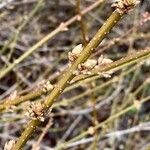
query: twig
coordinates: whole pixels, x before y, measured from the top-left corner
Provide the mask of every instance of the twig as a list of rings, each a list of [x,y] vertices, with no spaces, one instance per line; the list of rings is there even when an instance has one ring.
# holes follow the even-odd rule
[[[54,102],[59,96],[63,91],[68,84],[69,84],[71,80],[74,76],[73,72],[78,68],[78,65],[86,61],[96,47],[97,47],[107,34],[119,20],[120,20],[124,13],[121,13],[117,11],[114,11],[111,16],[110,16],[106,22],[98,31],[91,41],[87,45],[84,49],[81,54],[78,58],[72,65],[72,66],[67,68],[66,70],[62,75],[63,78],[59,80],[57,84],[55,87],[51,92],[44,102],[44,109],[42,110],[45,110],[52,106],[52,105]],[[41,122],[38,120],[32,120],[27,126],[15,145],[14,144],[13,150],[18,150],[24,146],[27,141],[31,136],[35,130],[38,125],[40,125]]]
[[[6,68],[0,72],[0,80],[4,77],[11,71],[12,71],[14,67],[15,67],[20,63],[27,58],[35,51],[45,43],[56,35],[61,32],[66,31],[66,30],[69,26],[70,25],[76,21],[78,17],[78,15],[76,15],[70,19],[69,20],[65,22],[60,24],[57,28],[48,34],[42,39],[30,48],[22,55]],[[88,12],[97,7],[103,0],[100,0],[96,2],[92,5],[88,7],[84,10],[82,11],[82,15],[84,15]]]
[[[93,71],[92,75],[89,76],[85,75],[80,75],[74,78],[72,81],[76,82],[78,81],[80,85],[81,84],[80,80],[85,80],[85,79],[90,77],[98,73],[99,72],[105,72],[114,70],[115,71],[119,69],[134,63],[137,62],[138,62],[147,58],[150,57],[150,48],[146,48],[148,49],[142,50],[141,51],[131,54],[130,54],[124,58],[123,58],[112,63],[102,67]],[[43,91],[42,89],[39,90],[35,91],[34,93],[30,93],[23,96],[18,96],[12,100],[10,101],[8,101],[8,98],[7,98],[3,100],[2,99],[2,103],[0,103],[0,112],[12,105],[17,105],[21,103],[29,100],[33,100],[38,97],[45,93]],[[77,84],[66,88],[64,92],[72,89],[72,87],[75,87],[79,84]]]
[[[134,104],[130,106],[121,111],[116,114],[115,114],[112,116],[111,116],[106,120],[98,124],[95,128],[98,129],[102,127],[109,122],[114,120],[119,117],[131,110],[136,108],[136,107]],[[81,134],[75,137],[67,142],[57,146],[55,149],[56,150],[58,150],[62,148],[65,149],[63,148],[67,147],[67,145],[80,139],[88,135],[89,135],[88,129],[87,131],[82,132]],[[150,96],[149,96],[145,98],[140,101],[141,104],[145,102],[150,100]]]
[[[117,131],[113,131],[115,132],[108,133],[101,138],[101,139],[104,138],[108,138],[115,137],[120,138],[125,135],[128,134],[136,132],[147,131],[149,131],[150,129],[150,122],[145,122],[147,123],[143,123],[136,126],[132,127],[128,129]],[[93,141],[94,139],[94,137],[90,137],[90,138],[81,139],[81,140],[71,143],[66,146],[66,148],[68,148],[76,146],[83,144],[86,144]]]

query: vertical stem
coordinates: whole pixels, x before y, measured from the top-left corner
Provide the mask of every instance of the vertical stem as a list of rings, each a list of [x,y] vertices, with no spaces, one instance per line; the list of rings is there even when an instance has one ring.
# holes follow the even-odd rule
[[[80,26],[83,40],[84,44],[84,46],[86,46],[88,42],[87,28],[87,27],[83,19],[82,13],[80,9],[81,1],[82,0],[77,0],[76,4],[77,10],[78,16],[79,14],[78,21],[80,22]]]

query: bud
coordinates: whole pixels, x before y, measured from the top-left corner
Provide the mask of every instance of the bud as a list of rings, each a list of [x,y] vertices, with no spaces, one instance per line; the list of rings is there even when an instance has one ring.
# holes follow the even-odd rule
[[[81,52],[83,49],[82,44],[80,44],[76,46],[72,51],[73,52],[69,52],[68,55],[69,60],[71,63],[75,61],[79,56]]]
[[[51,85],[50,81],[48,81],[44,84],[43,88],[43,92],[45,92],[45,93],[53,89],[54,88],[52,84]]]
[[[4,150],[12,150],[12,149],[15,144],[15,140],[10,140],[9,142],[5,143]]]
[[[134,103],[133,101],[135,108],[136,106],[136,108],[138,111],[141,107],[141,102],[138,100],[134,100]]]
[[[93,59],[88,59],[86,62],[81,65],[83,69],[91,70],[92,69],[96,66],[97,62],[97,60]]]
[[[104,56],[102,54],[98,59],[98,66],[105,65],[113,62],[114,61],[108,58],[104,58]]]
[[[88,128],[88,133],[91,135],[93,135],[95,131],[94,127],[92,126]]]

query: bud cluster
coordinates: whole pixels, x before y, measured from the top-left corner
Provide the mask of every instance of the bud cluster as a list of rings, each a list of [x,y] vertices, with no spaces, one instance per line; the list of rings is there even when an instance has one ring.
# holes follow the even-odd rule
[[[30,103],[29,108],[28,106],[26,115],[27,116],[34,120],[38,119],[39,120],[42,122],[43,122],[49,113],[50,112],[46,113],[48,112],[44,109],[44,105],[40,103]]]
[[[127,13],[133,9],[137,4],[139,4],[140,1],[138,0],[116,0],[115,3],[112,4],[112,7],[115,7],[118,12],[122,14],[123,13]]]
[[[43,92],[46,92],[44,93],[48,92],[54,88],[52,84],[51,85],[50,81],[47,81],[43,86]]]
[[[111,59],[105,58],[104,57],[102,54],[98,59],[88,59],[83,63],[78,65],[77,71],[76,69],[73,73],[74,75],[85,74],[85,75],[87,74],[88,75],[92,73],[91,71],[94,69],[99,68],[102,66],[113,62]],[[73,51],[68,53],[69,62],[69,66],[75,62],[75,61],[80,55],[83,49],[82,46],[82,44],[77,45],[73,50],[71,50]],[[104,72],[104,76],[105,78],[105,74]]]

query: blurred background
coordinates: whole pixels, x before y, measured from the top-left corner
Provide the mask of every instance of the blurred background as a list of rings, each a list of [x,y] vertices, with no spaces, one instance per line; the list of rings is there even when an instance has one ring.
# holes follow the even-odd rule
[[[109,78],[98,77],[92,78],[90,82],[83,81],[64,92],[55,104],[51,114],[28,142],[25,149],[39,150],[46,150],[55,149],[65,141],[69,141],[62,149],[77,150],[123,150],[150,150],[150,102],[146,102],[139,106],[139,101],[150,97],[150,59],[147,60],[133,64],[117,71]],[[33,93],[39,90],[41,85],[44,81],[49,79],[52,83],[56,83],[59,75],[66,67],[68,63],[68,52],[72,50],[75,46],[82,43],[83,45],[90,40],[100,27],[114,10],[111,6],[113,1],[109,0],[52,0],[0,0],[0,72],[4,70],[18,58],[27,51],[35,44],[61,25],[83,11],[87,10],[91,6],[97,5],[89,11],[85,12],[81,20],[78,18],[68,24],[67,30],[60,31],[51,38],[50,38],[16,66],[0,80],[0,98],[1,102],[6,99],[10,99],[14,98],[18,95],[23,96],[29,93]],[[130,53],[145,49],[150,46],[150,15],[150,0],[142,0],[140,4],[131,12],[123,17],[122,19],[107,36],[92,55],[91,58],[99,58],[102,53],[105,57],[114,61],[126,56]],[[28,102],[25,102],[7,109],[0,114],[0,149],[2,149],[8,140],[17,138],[21,133],[28,119],[24,116]],[[137,105],[137,109],[134,108],[118,117],[114,116],[134,103]],[[75,142],[70,141],[73,138],[82,134],[86,129],[90,135],[83,137]],[[104,125],[96,130],[92,127],[106,121],[109,117],[113,118]],[[45,95],[39,96],[33,100],[40,101],[46,96]],[[84,39],[83,32],[84,32],[86,39]]]

